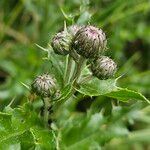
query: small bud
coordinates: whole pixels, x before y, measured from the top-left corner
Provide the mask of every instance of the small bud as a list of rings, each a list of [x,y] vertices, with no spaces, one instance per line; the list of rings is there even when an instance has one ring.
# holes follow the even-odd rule
[[[102,30],[92,26],[85,26],[87,27],[82,27],[76,34],[73,41],[72,45],[73,47],[77,52],[79,54],[86,58],[96,58],[98,55],[103,53],[106,48],[107,41],[106,38],[105,34]]]
[[[67,31],[63,31],[58,33],[53,37],[51,44],[51,46],[52,46],[55,53],[61,55],[67,55],[69,53],[70,45],[72,41],[72,38],[71,33],[70,35]]]
[[[54,95],[56,91],[56,86],[54,81],[50,75],[46,74],[42,75],[41,75],[37,77],[36,78],[32,84],[31,87],[32,89],[31,90],[37,94],[37,95],[45,97],[49,97]]]
[[[94,76],[98,77],[100,79],[107,79],[112,77],[115,73],[117,69],[117,65],[116,64],[113,60],[108,57],[104,56],[101,56],[101,57],[97,59],[92,62],[90,68]]]
[[[77,25],[72,25],[68,27],[67,28],[68,33],[69,33],[74,37],[76,33],[77,33],[80,28],[81,30],[81,26]]]

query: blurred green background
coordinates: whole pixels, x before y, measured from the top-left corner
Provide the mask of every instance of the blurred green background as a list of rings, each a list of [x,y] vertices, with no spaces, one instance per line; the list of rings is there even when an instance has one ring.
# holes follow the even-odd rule
[[[0,109],[12,99],[16,97],[15,103],[19,104],[23,102],[26,94],[29,91],[20,83],[30,84],[33,78],[34,77],[42,72],[46,72],[50,70],[49,63],[45,62],[42,58],[45,57],[45,53],[40,50],[35,44],[36,43],[43,47],[47,47],[48,43],[53,35],[63,27],[64,20],[66,20],[68,25],[72,24],[73,20],[79,24],[93,24],[103,29],[107,36],[109,49],[108,54],[110,56],[117,62],[119,70],[117,75],[122,77],[120,80],[120,85],[141,92],[149,98],[150,82],[149,78],[150,58],[150,0],[90,0],[92,1],[85,0],[1,0],[0,3]]]

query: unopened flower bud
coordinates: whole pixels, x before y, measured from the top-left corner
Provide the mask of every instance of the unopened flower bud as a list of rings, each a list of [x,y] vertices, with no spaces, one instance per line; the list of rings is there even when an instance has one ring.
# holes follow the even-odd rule
[[[86,26],[79,29],[74,38],[72,45],[73,47],[77,52],[79,54],[86,58],[96,58],[98,55],[103,53],[106,48],[106,46],[107,42],[105,34],[101,29],[91,26]]]
[[[61,55],[67,55],[69,53],[70,45],[72,41],[72,38],[71,33],[70,35],[67,31],[63,31],[58,33],[53,37],[51,44],[52,47],[55,53]]]
[[[74,37],[76,33],[77,33],[80,28],[81,30],[81,26],[77,25],[70,25],[72,26],[68,26],[67,29],[68,33],[69,33]]]
[[[50,75],[46,74],[42,75],[41,75],[37,77],[36,78],[32,84],[31,86],[32,88],[32,92],[35,92],[37,95],[45,97],[49,97],[54,95],[56,91],[56,86],[54,80]]]
[[[112,77],[115,73],[117,69],[117,65],[116,64],[113,60],[108,57],[104,56],[101,56],[101,57],[97,59],[92,62],[90,68],[94,76],[98,77],[100,79],[107,79]]]

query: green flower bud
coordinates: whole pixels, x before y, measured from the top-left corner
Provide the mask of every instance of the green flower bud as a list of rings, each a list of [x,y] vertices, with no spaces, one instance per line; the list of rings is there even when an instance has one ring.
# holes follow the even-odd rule
[[[106,38],[105,34],[102,30],[92,26],[87,26],[85,27],[81,27],[83,28],[79,29],[75,36],[73,41],[72,46],[77,52],[79,54],[86,58],[96,58],[98,55],[103,53],[106,48],[107,41]]]
[[[116,64],[113,60],[108,57],[104,56],[99,57],[101,58],[95,59],[95,60],[91,62],[90,68],[94,76],[98,77],[100,79],[107,79],[112,77],[115,73],[117,69],[117,65]]]
[[[51,76],[47,74],[42,74],[44,75],[37,76],[33,83],[32,82],[31,88],[32,92],[34,92],[38,95],[40,96],[47,97],[53,96],[56,92],[56,86],[54,80]]]
[[[72,38],[71,33],[70,35],[67,31],[63,31],[58,33],[53,37],[51,44],[52,47],[55,53],[61,55],[67,55],[69,53],[70,45],[72,41]]]

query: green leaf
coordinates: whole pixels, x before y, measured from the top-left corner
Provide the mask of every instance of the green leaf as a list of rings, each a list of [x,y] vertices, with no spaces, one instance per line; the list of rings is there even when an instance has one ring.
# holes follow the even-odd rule
[[[103,113],[87,114],[88,115],[82,114],[77,113],[73,115],[71,115],[67,120],[65,117],[65,122],[64,126],[61,126],[61,136],[62,134],[61,143],[61,147],[68,150],[85,149],[100,149],[100,148],[104,143],[109,141],[113,138],[116,137],[120,138],[126,136],[128,133],[127,129],[123,126],[119,124],[115,123],[115,124],[106,119],[102,114]]]
[[[122,88],[116,86],[116,83],[117,79],[100,80],[96,79],[98,78],[93,78],[92,80],[86,83],[81,84],[77,89],[77,91],[78,91],[83,94],[85,95],[92,96],[98,96],[102,95],[110,97],[123,101],[127,101],[131,99],[135,100],[139,100],[148,101],[146,102],[150,103],[148,99],[146,98],[140,93],[130,90]]]
[[[73,93],[73,88],[72,84],[68,84],[67,86],[63,88],[61,92],[61,96],[55,101],[53,102],[55,102],[54,105],[54,110],[57,109],[58,109],[58,107],[64,103],[70,96],[71,98],[72,91]]]
[[[64,57],[57,55],[52,52],[51,52],[48,59],[49,59],[50,63],[49,69],[50,67],[50,72],[56,79],[60,87],[63,87],[63,79],[64,69],[65,71],[64,67],[65,65],[64,64],[64,59],[65,61]]]
[[[52,132],[50,130],[46,130],[41,128],[33,127],[35,128],[31,128],[30,130],[34,138],[34,142],[36,146],[36,148],[40,148],[41,150],[45,149],[44,150],[52,149],[56,149],[54,147],[54,141]]]
[[[89,147],[98,146],[100,141],[101,141],[100,136],[100,125],[103,120],[102,116],[98,113],[93,115],[88,117],[89,116],[84,115],[76,114],[73,116],[72,116],[71,120],[69,119],[65,121],[65,126],[63,126],[62,133],[62,147],[64,147],[68,150],[83,149],[88,149]]]
[[[118,87],[116,91],[112,91],[112,92],[106,94],[106,96],[110,97],[115,98],[122,101],[127,101],[131,99],[147,101],[150,105],[150,101],[140,93],[134,91],[124,88],[120,88]]]
[[[2,114],[1,112],[0,117],[0,136],[1,134],[0,139],[0,148],[1,150],[10,149],[11,146],[15,144],[21,144],[23,147],[28,148],[34,146],[33,139],[32,135],[31,134],[28,129],[28,127],[22,126],[22,122],[21,121],[19,125],[15,119],[12,119],[12,116],[7,114]]]
[[[77,89],[77,91],[78,91],[83,94],[85,95],[94,96],[105,95],[103,94],[110,93],[112,91],[116,90],[117,89],[116,84],[116,79],[100,80],[96,78],[93,78],[93,79],[86,83],[81,84]]]
[[[59,97],[58,101],[62,101],[67,99],[70,95],[72,92],[73,87],[72,84],[68,84],[67,86],[62,89],[60,99]]]
[[[6,113],[0,113],[0,149],[3,150],[9,149],[11,150],[11,147],[16,147],[24,150],[29,149],[34,149],[32,148],[38,149],[42,149],[40,150],[47,149],[54,149],[54,144],[53,135],[51,131],[46,129],[42,128],[43,126],[36,113],[32,110],[32,106],[30,104],[26,104],[22,107],[13,109],[12,110],[10,114]]]

